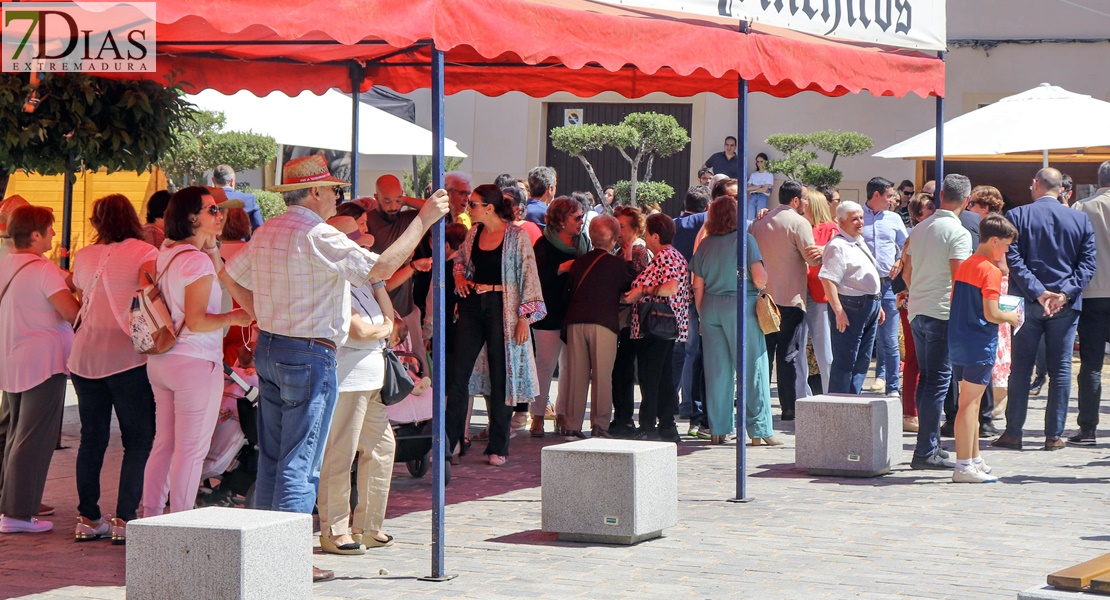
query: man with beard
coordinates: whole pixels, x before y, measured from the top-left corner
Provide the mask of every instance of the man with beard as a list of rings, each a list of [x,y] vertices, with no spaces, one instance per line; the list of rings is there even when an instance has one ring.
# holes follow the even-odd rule
[[[400,182],[394,175],[382,175],[376,182],[375,197],[378,205],[376,209],[367,212],[367,229],[374,239],[374,244],[369,248],[373,253],[381,254],[392,245],[418,216],[419,210],[424,204],[424,200],[405,196]],[[417,271],[424,272],[430,270],[432,263],[430,247],[426,236],[413,254],[421,258],[409,257],[387,282],[387,289],[394,308],[406,323],[413,343],[413,348],[423,348],[422,324],[421,313],[414,303],[413,276]],[[421,359],[421,366],[426,370],[426,361]],[[417,210],[402,210],[407,206]]]

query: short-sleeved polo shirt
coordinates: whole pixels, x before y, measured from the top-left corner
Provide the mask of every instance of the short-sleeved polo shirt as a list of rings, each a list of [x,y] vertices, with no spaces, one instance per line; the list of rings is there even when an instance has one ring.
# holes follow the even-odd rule
[[[952,289],[952,275],[949,260],[965,260],[972,254],[971,236],[953,211],[938,209],[934,214],[916,226],[909,236],[909,251],[912,268],[909,295],[909,316],[911,320],[919,314],[942,320],[949,320]]]

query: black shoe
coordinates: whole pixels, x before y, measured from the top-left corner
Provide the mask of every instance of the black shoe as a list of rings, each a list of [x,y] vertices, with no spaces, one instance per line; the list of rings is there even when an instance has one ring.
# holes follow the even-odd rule
[[[950,438],[954,437],[954,425],[950,422],[947,421],[941,425],[939,432],[940,436]]]
[[[979,438],[988,438],[1000,434],[1002,431],[995,427],[992,422],[985,422],[980,424],[979,429]]]
[[[676,444],[679,444],[681,440],[680,435],[677,429],[671,430],[660,430],[658,433],[659,439],[662,441],[672,442]]]
[[[625,424],[614,422],[612,422],[609,427],[608,431],[610,435],[616,438],[628,438],[633,436],[637,433],[635,427]]]
[[[795,411],[791,409],[792,410],[783,409],[781,413],[781,421],[791,421],[795,420]]]
[[[1032,396],[1039,396],[1046,381],[1046,375],[1042,373],[1036,375],[1031,385],[1029,394]]]
[[[937,452],[927,457],[921,457],[914,455],[911,461],[911,468],[917,470],[950,470],[955,467],[955,463],[951,461],[941,457]]]
[[[654,429],[649,429],[639,428],[631,439],[637,440],[650,441],[661,441],[662,439],[658,431]]]
[[[1096,438],[1095,431],[1091,430],[1080,430],[1077,434],[1067,438],[1067,443],[1068,445],[1092,447],[1096,445]]]

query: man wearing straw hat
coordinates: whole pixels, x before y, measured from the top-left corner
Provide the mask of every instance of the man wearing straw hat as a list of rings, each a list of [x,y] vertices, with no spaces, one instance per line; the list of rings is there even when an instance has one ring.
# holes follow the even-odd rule
[[[379,286],[399,268],[431,226],[448,212],[447,193],[439,189],[420,210],[418,218],[379,256],[372,254],[324,221],[336,213],[337,188],[348,183],[331,175],[322,157],[314,155],[293,159],[284,166],[282,184],[270,189],[282,192],[288,210],[257,230],[247,248],[234,257],[220,273],[220,278],[242,307],[254,313],[261,331],[255,352],[261,392],[258,420],[259,446],[256,506],[264,509],[311,514],[313,509],[324,448],[337,398],[335,349],[346,338],[351,316],[350,285],[361,286],[369,279]],[[333,573],[314,570],[314,581],[330,579]]]

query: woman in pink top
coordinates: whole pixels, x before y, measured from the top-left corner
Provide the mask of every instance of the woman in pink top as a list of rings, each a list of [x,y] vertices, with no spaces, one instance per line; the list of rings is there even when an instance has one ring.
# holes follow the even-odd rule
[[[148,372],[156,403],[156,433],[152,450],[146,466],[143,494],[144,517],[162,515],[168,496],[171,513],[192,509],[196,498],[203,460],[208,451],[220,408],[223,384],[222,359],[222,328],[232,325],[248,326],[252,320],[242,308],[220,314],[221,294],[215,275],[222,264],[216,242],[222,230],[224,218],[209,190],[203,187],[189,187],[175,192],[164,215],[167,241],[159,254],[156,265],[161,288],[175,325],[180,331],[175,346],[164,354],[151,356],[148,362]]]
[[[80,323],[68,363],[78,400],[81,423],[81,439],[76,462],[76,481],[79,503],[75,540],[86,541],[110,536],[115,544],[125,543],[125,523],[134,519],[142,496],[144,471],[154,438],[154,399],[146,369],[147,357],[134,351],[130,338],[127,314],[134,291],[146,281],[143,272],[153,274],[157,250],[143,239],[142,225],[130,200],[123,195],[113,194],[95,201],[90,221],[96,231],[96,242],[75,254],[73,281],[82,300]],[[124,451],[120,472],[115,516],[102,514],[99,506],[101,471],[110,435],[113,408],[119,424]]]
[[[829,375],[833,357],[832,353],[830,327],[827,315],[828,306],[825,292],[818,278],[819,266],[808,267],[807,284],[808,294],[805,317],[815,358],[820,376],[822,392],[828,392]],[[807,192],[808,205],[804,214],[813,226],[814,243],[822,248],[837,234],[838,226],[833,219],[829,201],[823,192],[812,189]],[[798,365],[799,379],[799,387],[805,387],[804,379],[808,376],[809,366],[805,356],[800,352]]]
[[[43,255],[51,250],[54,234],[52,212],[46,207],[22,206],[12,211],[6,231],[13,241],[13,250],[0,261],[0,388],[4,393],[3,403],[9,419],[7,443],[3,455],[3,486],[0,495],[0,533],[49,532],[53,523],[36,520],[54,448],[57,444],[64,403],[67,370],[66,363],[73,341],[72,324],[80,307],[67,286],[64,273]]]

